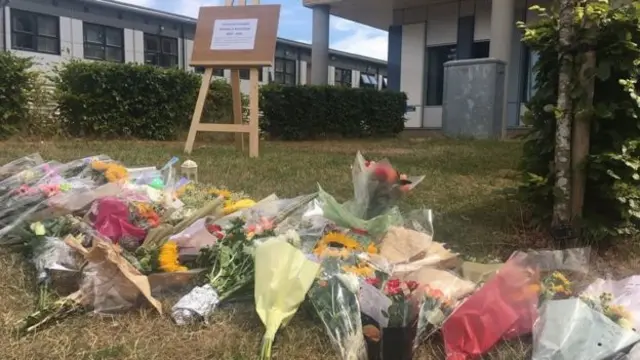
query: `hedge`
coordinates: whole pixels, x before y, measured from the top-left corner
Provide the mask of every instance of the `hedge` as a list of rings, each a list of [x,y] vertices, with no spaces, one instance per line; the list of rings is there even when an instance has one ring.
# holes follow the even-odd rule
[[[394,136],[404,129],[407,96],[404,93],[363,88],[353,88],[330,86],[286,86],[271,84],[262,87],[260,104],[263,115],[260,124],[261,130],[274,139],[291,140],[306,140],[333,137],[356,138]]]
[[[200,75],[176,69],[163,69],[152,66],[130,63],[125,64],[101,62],[72,61],[58,66],[53,78],[56,89],[55,99],[59,109],[59,123],[62,133],[77,137],[104,138],[120,138],[125,137],[154,140],[173,140],[188,129],[200,84]],[[272,139],[301,140],[335,137],[355,138],[393,136],[404,130],[404,115],[406,108],[406,94],[397,92],[327,86],[299,86],[291,87],[271,84],[261,87],[261,112],[260,129]],[[230,86],[224,79],[212,82],[203,117],[203,122],[230,122],[232,118],[232,99]],[[248,99],[243,96],[244,119],[247,119]]]
[[[31,92],[34,86],[34,74],[30,71],[32,64],[31,59],[19,57],[10,52],[1,51],[0,54],[0,139],[3,139],[16,133],[21,129],[22,125],[28,121],[29,113],[29,103]]]
[[[176,69],[164,69],[152,66],[129,63],[124,64],[97,62],[71,61],[58,68],[55,80],[61,128],[69,135],[79,137],[105,138],[126,137],[154,140],[166,140],[175,139],[183,130],[188,130],[200,85],[200,75]],[[203,122],[230,121],[232,112],[232,99],[230,85],[224,80],[212,81],[211,87],[203,115]]]

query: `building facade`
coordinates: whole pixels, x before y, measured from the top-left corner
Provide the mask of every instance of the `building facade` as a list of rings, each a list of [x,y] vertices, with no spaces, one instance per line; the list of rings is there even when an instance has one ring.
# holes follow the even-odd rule
[[[135,62],[167,67],[176,67],[190,71],[203,71],[189,66],[197,19],[108,0],[0,0],[0,49],[13,52],[26,57],[32,57],[41,70],[47,71],[57,64],[72,59],[84,59],[90,61]],[[380,60],[329,49],[327,67],[327,83],[334,85],[383,88],[386,84],[387,63]],[[273,68],[263,68],[258,79],[262,85],[271,82],[293,85],[309,83],[312,66],[310,44],[278,38]],[[242,91],[249,92],[249,70],[240,72]],[[230,78],[230,70],[218,69],[214,74],[219,78]]]
[[[408,97],[408,107],[406,129],[441,129],[444,81],[444,63],[448,61],[489,57],[504,61],[507,65],[505,80],[506,99],[503,114],[504,128],[517,128],[523,126],[522,119],[526,103],[531,96],[535,86],[532,70],[537,60],[536,54],[528,50],[521,42],[521,32],[516,25],[517,21],[534,22],[536,13],[528,10],[532,5],[546,6],[550,0],[304,0],[302,4],[314,10],[314,33],[312,46],[315,53],[322,54],[328,51],[323,40],[328,34],[328,28],[323,28],[324,20],[331,14],[389,32],[388,65],[388,88],[406,92]]]

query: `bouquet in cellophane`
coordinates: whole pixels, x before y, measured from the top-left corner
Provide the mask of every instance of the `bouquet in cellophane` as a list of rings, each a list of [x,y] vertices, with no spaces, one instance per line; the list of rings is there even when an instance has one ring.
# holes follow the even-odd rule
[[[352,167],[352,176],[354,187],[354,198],[342,205],[332,196],[320,188],[319,193],[319,199],[322,204],[322,209],[325,217],[338,225],[376,238],[384,235],[389,227],[403,225],[403,219],[396,205],[399,199],[411,190],[424,179],[424,176],[418,177],[411,177],[401,174],[385,160],[376,163],[366,160],[359,152]]]
[[[361,280],[374,274],[374,269],[367,264],[357,259],[355,253],[345,248],[326,247],[320,255],[321,267],[320,273],[308,292],[307,296],[317,315],[322,322],[333,345],[342,360],[367,360],[366,344],[364,338],[360,305],[358,300]]]

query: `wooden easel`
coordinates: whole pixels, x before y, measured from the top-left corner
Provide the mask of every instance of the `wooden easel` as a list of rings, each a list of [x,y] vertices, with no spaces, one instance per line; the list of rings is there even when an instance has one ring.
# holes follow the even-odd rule
[[[280,9],[280,5],[259,5],[260,0],[250,0],[252,4],[246,6],[246,0],[239,0],[235,7],[233,0],[226,0],[225,6],[201,7],[198,19],[194,42],[194,47],[190,65],[204,67],[205,69],[184,151],[191,154],[197,131],[235,133],[236,148],[244,151],[244,134],[249,134],[249,157],[259,157],[259,128],[258,124],[259,102],[258,72],[264,66],[273,66]],[[213,74],[214,68],[230,68],[234,124],[200,124],[201,118]],[[250,69],[249,114],[249,124],[243,124],[243,113],[239,69]],[[243,48],[239,48],[238,42],[243,42]],[[253,43],[249,47],[250,39],[253,35]],[[238,23],[231,23],[236,19]]]

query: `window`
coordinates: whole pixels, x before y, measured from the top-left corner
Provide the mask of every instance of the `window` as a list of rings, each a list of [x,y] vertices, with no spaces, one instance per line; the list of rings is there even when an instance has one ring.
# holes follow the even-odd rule
[[[290,85],[296,85],[296,64],[295,60],[292,60],[280,58],[275,58],[274,78],[274,82],[279,84]]]
[[[83,24],[84,40],[84,57],[87,59],[104,60],[118,62],[124,62],[124,50],[123,52],[124,39],[123,30],[116,28],[93,24],[85,23]]]
[[[489,57],[490,47],[490,41],[480,41],[478,42],[474,42],[472,46],[472,58],[475,59],[483,58],[487,58]]]
[[[348,87],[352,87],[352,71],[348,69],[335,68],[335,82],[334,80],[335,85],[343,86]]]
[[[524,47],[523,51],[524,55],[523,60],[521,65],[522,69],[521,73],[523,77],[521,83],[521,102],[529,102],[535,93],[536,89],[536,79],[535,66],[538,61],[539,56],[537,52],[531,51],[528,47]]]
[[[55,54],[60,54],[60,43],[59,18],[52,16],[11,9],[11,23],[12,49],[21,50]]]
[[[178,42],[177,38],[164,37],[156,35],[144,34],[145,63],[168,68],[171,67],[176,67],[179,65],[178,58]]]
[[[366,74],[367,73],[362,73],[360,77],[360,87],[377,88],[378,83],[376,75]]]
[[[245,80],[249,80],[250,78],[250,70],[248,69],[240,69],[239,71],[239,75],[240,79]]]
[[[427,47],[427,79],[426,106],[441,106],[443,102],[444,68],[444,63],[451,60],[455,60],[456,56],[456,45],[447,45],[443,46]]]
[[[382,89],[387,89],[388,85],[388,79],[385,75],[385,77],[383,77],[382,85]]]

